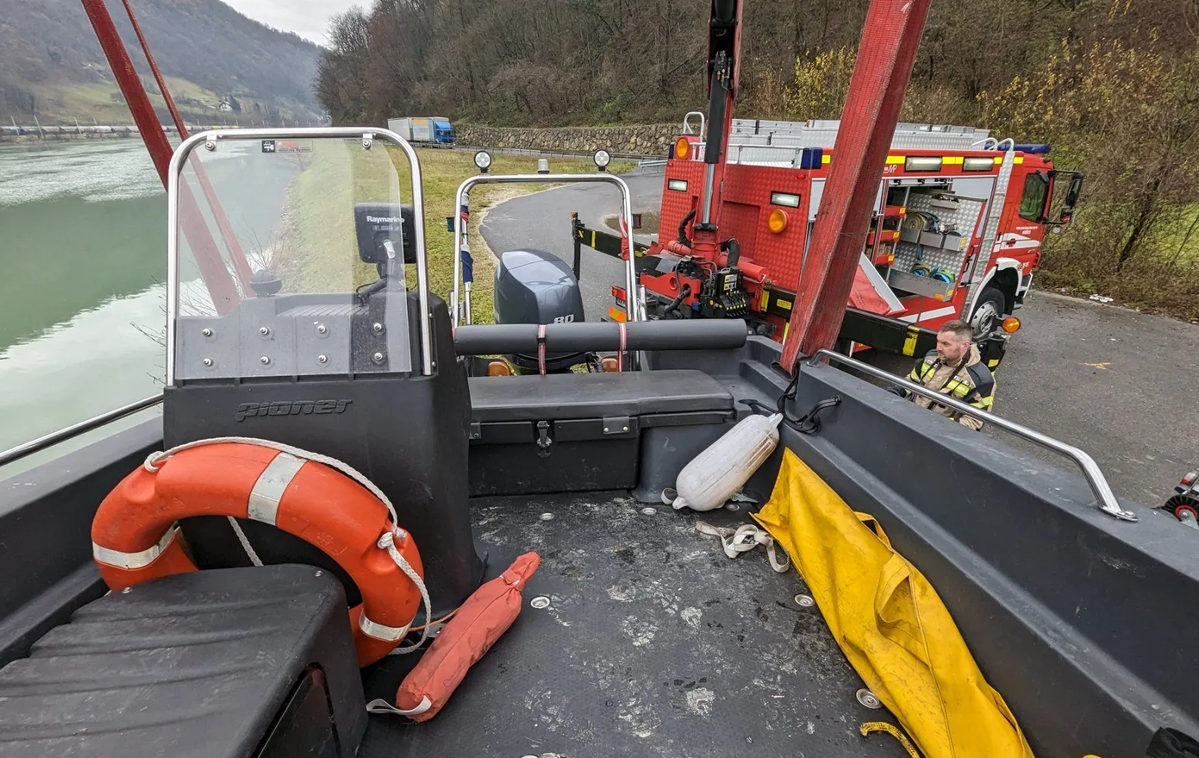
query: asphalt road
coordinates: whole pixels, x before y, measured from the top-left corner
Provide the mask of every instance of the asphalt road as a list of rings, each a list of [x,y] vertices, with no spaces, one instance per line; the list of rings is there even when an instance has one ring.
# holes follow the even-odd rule
[[[1160,505],[1184,473],[1199,466],[1199,386],[1196,359],[1199,354],[1199,326],[1035,290],[1018,314],[1025,326],[1014,337],[1004,363],[998,371],[995,413],[1082,448],[1095,457],[1117,494],[1151,506]],[[569,212],[577,210],[588,225],[598,224],[620,206],[617,190],[607,185],[576,185],[511,200],[491,209],[482,230],[493,251],[530,247],[551,251],[571,261]],[[623,282],[623,265],[611,258],[584,248],[581,277],[586,315],[593,320],[603,317],[611,303],[610,284]],[[633,194],[633,212],[657,211],[662,185],[662,173],[626,175]],[[1068,469],[1069,461],[990,427],[985,431]],[[868,360],[892,372],[907,373],[911,363],[896,356],[874,355]]]

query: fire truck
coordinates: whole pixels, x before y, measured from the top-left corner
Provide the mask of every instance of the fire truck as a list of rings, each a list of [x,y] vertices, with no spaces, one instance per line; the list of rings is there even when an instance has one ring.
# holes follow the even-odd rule
[[[895,132],[858,265],[838,345],[844,350],[882,349],[914,356],[933,348],[937,328],[951,319],[968,320],[990,367],[997,367],[1019,320],[1011,316],[1025,301],[1046,233],[1060,233],[1070,221],[1082,184],[1082,174],[1053,167],[1048,145],[996,140],[985,129],[929,124],[899,124]],[[666,161],[657,241],[635,245],[639,287],[644,288],[644,306],[648,318],[745,318],[758,333],[784,340],[834,151],[839,121],[794,122],[730,119],[718,202],[706,210],[703,198],[714,193],[702,113],[689,113]],[[575,244],[624,258],[620,236],[589,228],[576,218],[572,221]],[[609,319],[625,320],[629,304],[625,288],[616,286]],[[718,247],[694,248],[691,241],[697,229],[718,229]]]

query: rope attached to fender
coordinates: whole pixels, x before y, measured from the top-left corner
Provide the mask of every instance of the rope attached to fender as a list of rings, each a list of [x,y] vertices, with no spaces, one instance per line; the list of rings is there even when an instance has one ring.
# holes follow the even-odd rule
[[[696,524],[696,530],[703,534],[717,537],[721,540],[724,552],[728,558],[736,558],[743,553],[751,550],[758,545],[765,545],[769,562],[773,570],[778,573],[785,573],[790,568],[790,558],[785,550],[779,550],[777,543],[767,531],[752,524],[745,524],[735,528],[729,527],[718,527],[699,520]]]
[[[344,474],[368,490],[386,506],[393,529],[384,533],[378,538],[377,547],[387,551],[391,559],[419,590],[425,609],[427,619],[432,619],[431,601],[424,581],[394,545],[395,539],[407,537],[407,532],[399,526],[397,512],[392,502],[373,482],[348,464],[334,458],[282,443],[251,437],[229,436],[209,438],[181,444],[164,451],[151,453],[144,462],[143,467],[151,473],[158,473],[160,462],[184,450],[217,444],[234,443],[253,445],[286,453],[301,459],[323,464]],[[240,543],[255,566],[263,566],[262,562],[234,517],[227,517]],[[389,654],[401,654],[411,652],[419,648],[427,641],[430,623],[422,626],[420,639],[412,645],[396,648]]]

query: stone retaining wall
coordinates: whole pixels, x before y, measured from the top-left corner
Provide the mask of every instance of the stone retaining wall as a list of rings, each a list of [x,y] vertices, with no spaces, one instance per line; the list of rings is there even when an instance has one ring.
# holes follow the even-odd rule
[[[483,148],[529,149],[550,152],[565,152],[590,153],[602,148],[617,156],[665,158],[672,138],[678,135],[680,127],[676,124],[636,125],[605,127],[517,128],[492,127],[455,123],[456,141],[459,145]]]

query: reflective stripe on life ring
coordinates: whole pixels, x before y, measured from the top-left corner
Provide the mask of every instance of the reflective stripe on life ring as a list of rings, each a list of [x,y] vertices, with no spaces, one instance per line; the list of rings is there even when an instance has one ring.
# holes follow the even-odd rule
[[[154,562],[175,540],[179,531],[177,527],[170,527],[154,546],[141,551],[135,552],[123,552],[107,548],[92,542],[93,556],[97,562],[129,570],[145,568]]]
[[[359,619],[359,629],[365,634],[373,639],[397,642],[401,640],[407,635],[410,624],[402,627],[392,627],[377,623],[371,620],[363,613]]]
[[[387,656],[407,633],[421,604],[420,590],[379,544],[381,535],[389,534],[388,541],[423,579],[423,566],[415,542],[405,530],[395,529],[385,504],[359,483],[333,468],[261,445],[242,443],[216,443],[178,451],[149,470],[141,465],[121,482],[102,502],[92,523],[93,556],[108,587],[116,591],[148,580],[198,569],[184,550],[175,522],[192,516],[227,516],[269,523],[320,548],[350,574],[364,601],[348,612],[360,665],[366,665]]]
[[[306,461],[286,453],[280,452],[267,466],[256,481],[249,495],[247,514],[250,519],[275,526],[280,501],[286,489]]]

